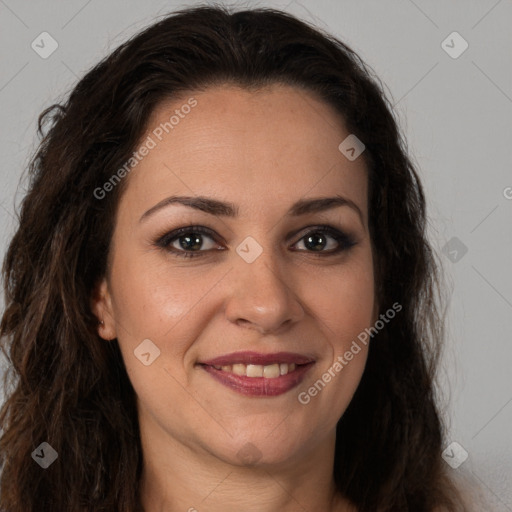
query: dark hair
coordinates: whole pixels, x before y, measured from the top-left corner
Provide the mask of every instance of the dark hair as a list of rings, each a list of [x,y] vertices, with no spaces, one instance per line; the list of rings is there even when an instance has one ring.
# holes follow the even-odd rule
[[[39,116],[40,146],[30,165],[30,187],[21,205],[18,228],[8,248],[3,267],[6,304],[0,327],[2,349],[11,366],[5,377],[6,400],[0,412],[1,509],[9,512],[62,511],[142,511],[139,493],[142,459],[134,392],[124,366],[117,340],[107,343],[99,337],[90,301],[96,282],[105,275],[117,205],[127,180],[122,181],[101,201],[94,194],[133,153],[157,104],[183,93],[225,83],[253,89],[277,82],[297,87],[319,97],[342,115],[348,130],[366,144],[364,155],[369,173],[369,213],[371,237],[376,260],[376,283],[381,313],[397,302],[403,307],[398,320],[389,323],[373,337],[364,374],[351,403],[338,423],[334,475],[337,488],[362,511],[466,511],[441,458],[444,427],[437,407],[434,381],[443,332],[439,305],[438,264],[427,240],[425,202],[423,190],[381,83],[355,53],[338,39],[284,12],[266,8],[234,12],[224,7],[199,5],[168,15],[123,44],[86,74],[74,88],[66,102],[50,107]],[[58,452],[59,460],[45,471],[31,460],[31,452],[45,440]]]

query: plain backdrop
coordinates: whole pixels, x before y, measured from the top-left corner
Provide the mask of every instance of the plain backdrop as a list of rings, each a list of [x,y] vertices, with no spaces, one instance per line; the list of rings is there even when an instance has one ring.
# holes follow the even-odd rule
[[[439,380],[450,431],[448,443],[457,442],[468,454],[467,460],[453,472],[461,472],[482,488],[493,511],[512,511],[512,279],[512,139],[512,4],[511,0],[433,1],[282,0],[277,1],[229,3],[238,7],[267,6],[281,8],[336,35],[354,49],[373,68],[386,87],[426,189],[432,243],[444,262],[449,300],[447,343]],[[15,228],[13,212],[24,192],[20,179],[37,142],[36,117],[46,107],[62,98],[85,72],[119,44],[163,13],[200,2],[102,0],[43,1],[0,0],[0,155],[0,253],[2,257]],[[51,55],[44,59],[31,47],[45,31],[59,44]]]

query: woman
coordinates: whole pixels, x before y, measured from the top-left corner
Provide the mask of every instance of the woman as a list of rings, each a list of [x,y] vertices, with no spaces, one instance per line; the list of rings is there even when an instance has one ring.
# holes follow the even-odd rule
[[[468,511],[440,456],[446,441],[432,386],[443,334],[437,311],[437,265],[425,235],[425,201],[421,184],[410,161],[389,104],[368,68],[347,45],[284,13],[266,8],[233,13],[224,8],[203,6],[184,10],[166,17],[121,46],[82,78],[65,103],[42,112],[38,129],[50,125],[31,164],[31,185],[21,207],[19,227],[9,246],[4,265],[6,304],[0,331],[11,364],[6,401],[0,414],[2,467],[0,509],[7,511],[233,511]]]

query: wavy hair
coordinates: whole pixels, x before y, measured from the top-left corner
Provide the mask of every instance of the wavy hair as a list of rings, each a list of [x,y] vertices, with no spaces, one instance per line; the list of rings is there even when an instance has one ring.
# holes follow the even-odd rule
[[[234,11],[225,7],[202,5],[170,13],[121,45],[83,76],[63,102],[49,107],[39,117],[40,144],[29,165],[30,185],[17,213],[19,225],[10,243],[3,264],[5,307],[0,326],[1,348],[10,365],[4,379],[6,399],[0,412],[1,510],[7,512],[65,511],[82,512],[142,512],[139,487],[143,462],[134,391],[124,366],[117,340],[107,343],[99,337],[90,299],[97,281],[105,275],[118,202],[126,185],[126,178],[101,201],[93,194],[131,157],[156,106],[183,93],[219,84],[233,84],[250,89],[281,82],[318,96],[343,116],[348,130],[364,142],[369,179],[369,221],[376,266],[376,287],[381,313],[397,302],[403,306],[398,317],[373,336],[363,377],[350,405],[337,424],[334,477],[338,489],[362,512],[403,512],[464,511],[459,491],[444,468],[441,454],[445,429],[437,401],[435,378],[443,337],[439,299],[439,265],[427,239],[425,197],[392,106],[374,72],[347,45],[326,32],[281,11],[268,8]],[[32,452],[45,440],[58,452],[58,460],[44,471],[31,458]]]

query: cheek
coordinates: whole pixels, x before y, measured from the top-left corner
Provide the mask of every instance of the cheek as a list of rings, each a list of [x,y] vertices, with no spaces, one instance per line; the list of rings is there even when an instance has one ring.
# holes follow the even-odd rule
[[[214,307],[212,301],[213,291],[226,270],[212,270],[208,272],[186,264],[173,266],[165,257],[159,258],[136,255],[128,256],[128,252],[119,251],[119,255],[114,263],[111,281],[114,314],[119,343],[127,371],[133,384],[142,394],[144,389],[154,390],[159,388],[162,372],[171,372],[181,385],[186,386],[190,377],[186,367],[190,364],[191,353],[190,349],[209,323]],[[156,346],[155,353],[160,353],[150,366],[144,366],[135,354],[143,342],[149,339]]]
[[[182,414],[182,408],[191,397],[184,390],[189,382],[185,366],[187,351],[201,328],[198,324],[197,312],[201,310],[197,305],[199,299],[211,288],[210,279],[199,280],[190,277],[184,269],[170,269],[170,265],[150,258],[119,256],[114,263],[111,281],[113,308],[119,345],[128,375],[142,406],[148,407],[156,418]],[[170,395],[173,399],[167,400]]]
[[[314,310],[319,326],[325,333],[333,348],[337,352],[344,351],[353,339],[373,323],[375,312],[375,290],[371,254],[365,253],[359,257],[352,260],[350,265],[341,266],[335,271],[328,271],[323,275],[319,275],[314,282],[304,283],[304,294],[306,294],[306,286],[309,291],[304,297],[308,297],[308,302]]]
[[[111,280],[114,300],[114,313],[117,321],[129,337],[139,339],[150,338],[161,339],[178,325],[181,320],[186,318],[200,298],[206,295],[216,281],[208,275],[194,276],[194,269],[184,267],[173,266],[164,258],[148,257],[144,255],[119,256],[115,262]]]
[[[314,310],[318,328],[327,341],[328,345],[315,373],[300,389],[298,400],[312,414],[325,417],[324,426],[326,430],[333,428],[348,406],[358,386],[365,368],[368,352],[369,338],[364,330],[373,325],[375,312],[374,281],[371,256],[367,254],[359,258],[354,258],[350,265],[340,266],[336,272],[331,272],[316,280],[314,286],[310,286],[309,302]]]

